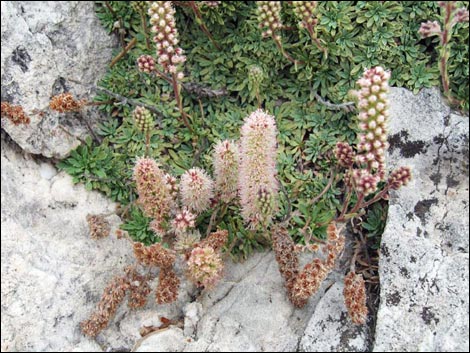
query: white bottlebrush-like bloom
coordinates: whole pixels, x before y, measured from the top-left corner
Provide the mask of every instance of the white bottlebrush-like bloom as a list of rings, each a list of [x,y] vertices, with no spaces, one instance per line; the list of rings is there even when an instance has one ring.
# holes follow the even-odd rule
[[[226,140],[218,142],[214,148],[213,160],[215,180],[215,189],[220,198],[223,202],[228,203],[234,199],[237,195],[238,181],[238,175],[239,153],[238,147],[236,143]]]
[[[278,182],[276,179],[276,162],[277,146],[276,139],[277,131],[274,117],[266,113],[261,110],[257,110],[247,117],[244,124],[241,129],[241,133],[239,179],[239,185],[240,199],[242,207],[242,215],[245,220],[250,223],[252,227],[262,224],[266,225],[270,222],[277,205],[277,195],[279,188]]]
[[[191,211],[197,214],[209,209],[214,194],[213,189],[213,182],[204,170],[196,167],[187,171],[181,176],[180,185],[180,193],[182,204]]]

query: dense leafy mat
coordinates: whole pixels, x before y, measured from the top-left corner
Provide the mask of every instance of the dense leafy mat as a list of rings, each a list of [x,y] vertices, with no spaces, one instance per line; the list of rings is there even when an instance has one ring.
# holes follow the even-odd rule
[[[340,189],[332,188],[314,205],[309,204],[328,182],[332,167],[332,149],[338,140],[354,143],[356,135],[355,113],[333,109],[319,102],[317,95],[328,102],[341,103],[351,100],[348,95],[365,68],[380,65],[392,72],[391,85],[419,91],[422,87],[439,86],[437,38],[421,39],[418,32],[421,22],[440,18],[437,1],[337,1],[319,2],[317,33],[328,53],[327,57],[313,44],[306,31],[299,30],[290,6],[283,2],[283,22],[287,28],[282,32],[284,48],[303,64],[295,65],[284,58],[270,38],[262,39],[258,24],[255,2],[225,1],[216,8],[202,7],[201,12],[207,27],[222,48],[217,50],[201,30],[190,9],[177,6],[177,24],[180,35],[180,45],[188,56],[185,64],[186,82],[194,82],[213,89],[226,88],[228,94],[214,98],[201,98],[183,91],[185,109],[191,117],[192,133],[182,124],[170,84],[162,79],[139,72],[135,62],[141,54],[155,55],[155,50],[146,48],[140,17],[127,2],[109,1],[96,3],[96,11],[104,26],[110,31],[119,31],[125,42],[137,37],[137,45],[109,70],[99,85],[122,96],[156,107],[161,113],[156,118],[157,124],[151,135],[151,155],[169,172],[179,175],[194,165],[212,171],[211,156],[213,144],[220,139],[238,139],[243,119],[257,107],[255,90],[248,78],[248,70],[254,64],[263,69],[264,77],[260,91],[264,109],[275,116],[279,131],[278,178],[283,186],[279,219],[287,212],[293,212],[291,235],[300,242],[304,241],[298,229],[307,229],[320,238],[325,236],[326,225],[340,205]],[[109,118],[97,131],[102,138],[100,145],[90,141],[75,150],[60,166],[73,176],[75,182],[83,182],[88,189],[97,189],[124,206],[135,200],[132,170],[136,157],[145,154],[144,136],[132,126],[132,105],[110,103],[99,106]],[[449,70],[452,90],[457,98],[462,101],[461,109],[468,110],[469,88],[468,23],[455,26]],[[231,206],[219,226],[229,231],[234,257],[247,256],[252,250],[264,246],[263,236],[246,229],[236,206]],[[123,227],[135,239],[149,244],[159,240],[148,228],[149,220],[133,205],[127,212]],[[380,233],[386,208],[379,205],[370,211],[370,217],[363,226],[375,235]],[[209,221],[209,214],[201,214],[199,223],[202,231]],[[103,93],[96,96],[96,101],[107,102],[111,97]],[[468,1],[460,3],[468,7]]]

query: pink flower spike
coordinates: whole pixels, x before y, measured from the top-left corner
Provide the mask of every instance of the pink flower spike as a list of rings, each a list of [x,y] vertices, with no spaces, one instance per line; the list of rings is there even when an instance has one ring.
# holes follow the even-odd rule
[[[240,150],[239,184],[240,199],[242,210],[242,215],[245,221],[250,223],[251,227],[255,227],[260,224],[268,225],[277,207],[277,197],[279,186],[276,177],[276,164],[277,144],[276,139],[277,131],[274,117],[260,110],[256,110],[246,118],[244,124],[241,129]]]

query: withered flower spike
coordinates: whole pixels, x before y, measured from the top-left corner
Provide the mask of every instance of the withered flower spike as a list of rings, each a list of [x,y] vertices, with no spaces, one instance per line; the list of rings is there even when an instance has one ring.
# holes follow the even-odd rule
[[[60,113],[75,112],[80,111],[86,103],[85,99],[80,100],[76,100],[70,92],[65,92],[67,93],[62,93],[53,97],[52,98],[49,105],[50,109],[51,109]]]
[[[109,236],[111,228],[109,223],[105,218],[103,215],[94,215],[90,214],[86,216],[86,218],[90,231],[90,235],[92,239],[96,239],[103,238]]]
[[[219,252],[222,251],[223,246],[225,245],[228,239],[228,231],[226,230],[219,230],[217,231],[212,233],[198,244],[197,246],[202,247],[210,246],[215,252]]]
[[[30,119],[26,114],[21,106],[14,106],[9,103],[5,101],[1,103],[1,117],[5,117],[6,118],[10,121],[16,126],[22,124],[27,125],[30,123]]]
[[[160,243],[154,244],[150,246],[146,246],[142,243],[135,242],[134,245],[134,254],[137,260],[141,263],[148,266],[154,266],[162,268],[171,268],[176,260],[176,256],[174,251],[164,248]]]
[[[130,268],[126,271],[126,275],[129,281],[129,291],[128,308],[135,309],[143,307],[147,302],[148,297],[151,292],[151,289],[149,285],[149,277],[142,275],[134,268]]]
[[[178,297],[178,293],[180,284],[180,281],[173,269],[170,267],[168,268],[161,268],[159,276],[159,282],[158,286],[156,290],[156,300],[157,304],[169,304],[176,301]]]
[[[106,328],[111,318],[113,317],[122,301],[125,299],[126,292],[129,288],[129,282],[127,276],[116,276],[112,281],[105,289],[96,310],[89,319],[82,322],[80,324],[83,333],[91,337],[95,337],[99,333]]]
[[[350,272],[345,278],[344,283],[344,288],[343,295],[344,293],[345,304],[348,310],[349,315],[354,323],[360,325],[365,324],[367,319],[368,311],[366,303],[367,298],[366,296],[365,283],[362,275],[358,274],[354,272]]]
[[[296,251],[296,245],[288,233],[287,229],[280,227],[276,227],[272,233],[273,250],[279,267],[279,270],[285,281],[285,284],[289,298],[293,303],[294,299],[292,295],[294,283],[299,271],[299,260]]]

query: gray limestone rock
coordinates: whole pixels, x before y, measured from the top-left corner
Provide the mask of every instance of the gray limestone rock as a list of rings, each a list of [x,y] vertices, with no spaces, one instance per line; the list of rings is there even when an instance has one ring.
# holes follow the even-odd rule
[[[88,133],[83,122],[74,113],[62,114],[51,111],[48,107],[50,99],[53,95],[68,91],[78,98],[90,98],[90,86],[103,76],[111,59],[113,50],[116,46],[116,40],[108,35],[100,23],[94,12],[94,1],[1,1],[1,100],[14,105],[21,105],[32,122],[28,125],[14,125],[7,119],[2,119],[2,127],[26,152],[57,158],[64,158],[80,142],[59,128],[59,124],[76,136],[84,136]],[[97,109],[85,108],[83,116],[91,122],[98,120]],[[37,113],[44,110],[44,114]]]
[[[347,310],[344,304],[343,290],[344,286],[342,282],[336,282],[325,294],[321,299],[305,329],[304,333],[299,346],[299,351],[306,352],[364,352],[368,351],[368,339],[370,336],[367,325],[354,325],[348,316]]]
[[[132,262],[132,249],[125,241],[117,240],[114,236],[96,241],[90,238],[86,218],[87,213],[108,213],[114,210],[115,205],[96,192],[87,192],[82,185],[73,186],[70,176],[63,173],[52,176],[53,167],[49,164],[37,162],[15,151],[2,140],[1,157],[1,222],[2,226],[1,247],[1,289],[2,307],[1,324],[2,328],[1,351],[102,350],[95,342],[83,336],[79,329],[79,322],[85,319],[93,310],[107,282],[127,264]],[[107,217],[114,229],[121,222],[116,215]]]
[[[453,114],[442,100],[438,90],[424,90],[417,96],[404,89],[393,89],[391,97],[390,144],[389,166],[409,165],[412,169],[413,179],[408,186],[392,193],[387,224],[382,240],[380,267],[381,299],[376,331],[375,351],[469,351],[469,218],[469,117]]]
[[[191,303],[186,310],[184,331],[176,327],[171,327],[167,330],[155,333],[142,340],[136,347],[137,352],[154,351],[213,351],[217,352],[230,351],[292,351],[313,349],[320,351],[348,351],[352,350],[367,351],[369,334],[362,329],[354,327],[345,316],[346,309],[342,300],[342,283],[336,281],[342,280],[339,273],[334,273],[325,281],[316,295],[312,297],[306,307],[296,310],[287,299],[283,280],[272,252],[255,254],[242,264],[227,263],[226,276],[213,291],[202,294],[197,303]],[[187,326],[197,329],[187,334]],[[318,339],[317,334],[321,334],[324,339]],[[335,340],[325,339],[335,336]],[[167,340],[173,340],[173,345]]]

